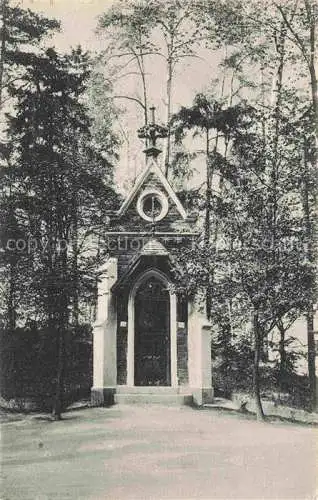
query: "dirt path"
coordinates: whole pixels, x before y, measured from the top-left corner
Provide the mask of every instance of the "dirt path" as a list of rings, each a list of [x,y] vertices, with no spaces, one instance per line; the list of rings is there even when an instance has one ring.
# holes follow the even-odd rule
[[[223,415],[211,410],[196,410],[186,407],[179,408],[154,406],[116,406],[109,409],[96,408],[66,413],[65,420],[56,423],[29,417],[25,420],[2,424],[2,500],[101,499],[222,499],[314,499],[318,456],[317,452],[318,436],[317,429],[292,425],[260,423],[230,415]]]

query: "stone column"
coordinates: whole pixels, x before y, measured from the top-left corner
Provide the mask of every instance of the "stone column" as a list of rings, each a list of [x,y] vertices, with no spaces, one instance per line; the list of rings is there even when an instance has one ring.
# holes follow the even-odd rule
[[[117,318],[116,299],[112,294],[110,289],[117,279],[117,258],[110,258],[101,268],[102,275],[101,280],[98,286],[98,295],[97,318],[93,328],[93,386],[91,390],[91,400],[93,405],[98,406],[113,404],[117,381]]]
[[[188,360],[189,382],[190,389],[192,393],[194,403],[199,406],[213,401],[212,373],[211,352],[211,326],[203,314],[199,310],[198,305],[194,302],[189,302],[188,309]]]
[[[170,292],[170,347],[171,369],[171,387],[178,387],[177,360],[177,301],[176,294]]]

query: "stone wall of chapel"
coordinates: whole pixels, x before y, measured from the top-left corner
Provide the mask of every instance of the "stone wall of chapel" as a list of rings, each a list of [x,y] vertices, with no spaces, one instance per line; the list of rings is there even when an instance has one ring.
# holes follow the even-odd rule
[[[174,231],[188,231],[191,229],[188,222],[183,220],[177,208],[170,198],[168,198],[169,208],[167,215],[161,221],[157,221],[155,225],[157,231],[163,232],[165,231],[169,232]],[[132,203],[125,214],[120,219],[118,222],[118,227],[125,227],[125,231],[134,231],[151,232],[152,223],[147,221],[143,220],[137,211],[137,199],[132,202]]]
[[[193,222],[185,221],[180,214],[175,204],[156,175],[152,173],[132,201],[126,212],[118,219],[113,220],[108,230],[119,234],[108,236],[108,247],[110,256],[118,258],[118,279],[125,275],[129,268],[138,257],[144,245],[148,242],[152,235],[152,224],[141,217],[137,210],[137,202],[141,192],[152,188],[162,192],[166,195],[169,203],[169,209],[165,218],[155,223],[155,238],[173,255],[175,249],[186,248],[196,241],[196,237],[179,235],[184,232],[193,232],[195,228]],[[129,291],[140,274],[147,267],[156,267],[169,276],[168,261],[164,259],[165,265],[160,264],[156,256],[144,258],[138,268],[129,278],[122,290],[117,291],[118,307],[117,352],[117,383],[124,386],[127,381],[128,302]],[[188,348],[187,315],[182,314],[182,308],[178,307],[177,322],[177,373],[179,385],[186,385],[188,381]],[[176,233],[176,235],[158,235],[157,232]],[[138,233],[132,236],[128,232]]]
[[[189,223],[183,220],[175,204],[162,184],[155,174],[151,174],[138,193],[137,192],[126,212],[121,218],[114,223],[114,230],[119,229],[124,229],[127,231],[140,231],[151,232],[151,223],[142,219],[138,213],[137,208],[137,202],[141,193],[152,188],[162,192],[166,195],[169,203],[169,209],[166,217],[156,223],[156,227],[157,231],[192,231],[194,227],[190,227]]]
[[[139,254],[143,247],[149,240],[151,236],[148,234],[142,234],[134,236],[128,236],[124,234],[109,237],[110,249],[110,253],[111,257],[116,257],[118,260],[118,278],[120,278],[129,268],[133,261]],[[176,236],[163,237],[155,235],[155,237],[166,249],[169,252],[173,255],[174,251],[177,249],[189,247],[197,239],[194,237],[184,236],[174,237]]]
[[[127,381],[127,357],[128,341],[127,334],[128,330],[127,325],[127,303],[128,305],[127,297],[122,295],[118,297],[118,317],[117,340],[117,385],[126,385]],[[187,316],[180,312],[181,308],[178,306],[177,321],[177,369],[178,383],[180,386],[188,384],[188,344],[187,321]],[[180,299],[178,299],[178,305],[180,305]],[[122,322],[126,323],[124,326]]]
[[[185,327],[181,328],[178,328],[177,333],[177,367],[178,385],[186,385],[188,382],[188,349],[187,328]]]
[[[126,385],[127,379],[127,329],[119,326],[117,332],[117,385]]]
[[[128,310],[127,305],[128,299],[127,294],[119,294],[117,298],[117,364],[117,384],[121,385],[125,385],[127,380],[127,364],[128,332],[127,326],[128,318]]]

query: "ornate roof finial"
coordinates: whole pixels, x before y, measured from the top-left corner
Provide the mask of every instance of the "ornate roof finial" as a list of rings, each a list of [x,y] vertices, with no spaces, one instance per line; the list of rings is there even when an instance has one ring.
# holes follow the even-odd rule
[[[151,112],[151,118],[152,120],[151,122],[154,126],[155,124],[155,110],[156,110],[155,106],[152,106],[149,108]]]
[[[164,138],[168,136],[168,131],[166,127],[156,124],[155,119],[155,109],[157,109],[153,106],[149,108],[151,112],[151,123],[147,124],[140,128],[137,132],[139,138],[144,138],[150,140],[150,146],[145,149],[144,151],[147,157],[151,157],[156,158],[160,154],[161,150],[156,147],[156,140],[159,138]]]

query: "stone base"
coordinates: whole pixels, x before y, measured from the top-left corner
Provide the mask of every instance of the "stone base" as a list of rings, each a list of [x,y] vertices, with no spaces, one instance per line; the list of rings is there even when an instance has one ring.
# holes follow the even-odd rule
[[[115,403],[114,396],[116,392],[116,388],[114,387],[108,387],[100,388],[92,387],[91,390],[91,405],[96,407],[99,406],[110,406],[114,404]]]
[[[164,406],[179,406],[188,405],[192,406],[193,402],[192,395],[180,394],[151,393],[138,393],[134,393],[128,394],[120,393],[115,395],[115,403],[120,404],[135,404],[144,405],[148,404],[151,405],[158,404]]]
[[[196,406],[202,406],[205,404],[214,402],[213,401],[214,396],[214,392],[213,388],[203,388],[193,389],[192,387],[193,404]]]

